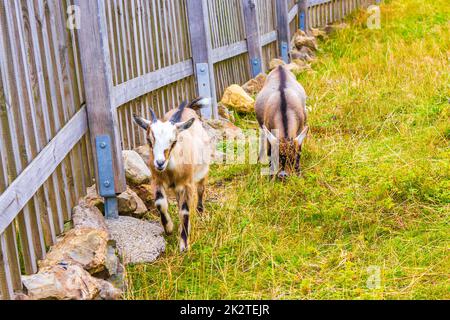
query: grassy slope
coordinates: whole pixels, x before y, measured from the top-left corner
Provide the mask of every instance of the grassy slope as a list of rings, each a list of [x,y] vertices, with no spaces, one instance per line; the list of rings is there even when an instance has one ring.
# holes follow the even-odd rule
[[[259,174],[260,167],[247,165],[214,168],[206,215],[194,218],[192,250],[181,257],[177,252],[177,236],[169,238],[168,252],[157,263],[128,268],[130,299],[230,299],[236,298],[313,299],[335,298],[342,299],[374,298],[391,299],[450,298],[449,269],[450,150],[448,54],[449,50],[449,8],[445,1],[394,0],[383,6],[383,24],[381,30],[368,30],[364,27],[365,15],[360,13],[353,17],[350,28],[340,32],[321,45],[321,52],[312,74],[302,75],[299,79],[309,93],[312,110],[310,117],[311,135],[304,150],[302,178],[294,178],[285,184],[269,182]],[[367,289],[368,267],[373,265],[381,267],[381,289]],[[241,124],[252,123],[241,118]]]

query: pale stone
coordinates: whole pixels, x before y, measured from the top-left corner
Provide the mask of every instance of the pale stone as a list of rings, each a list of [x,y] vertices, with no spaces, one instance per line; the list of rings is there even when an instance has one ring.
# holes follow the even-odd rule
[[[230,142],[236,139],[245,139],[242,129],[236,126],[232,123],[228,121],[223,119],[216,120],[210,119],[212,120],[205,121],[203,125],[211,140],[213,146],[212,150],[211,157],[214,163],[222,163],[225,158],[225,154],[221,151],[218,150],[219,144],[226,142]]]
[[[262,89],[264,85],[267,78],[268,77],[264,74],[262,73],[250,80],[245,84],[242,87],[247,93],[251,95],[255,95],[259,93]]]
[[[81,202],[80,204],[72,209],[72,217],[73,225],[74,229],[83,229],[88,228],[101,230],[107,232],[107,229],[103,215],[97,207],[91,206],[84,202]]]
[[[15,293],[14,300],[19,300],[17,301],[26,300],[31,300],[29,296],[23,293],[19,292],[20,293]]]
[[[328,25],[323,28],[323,32],[324,32],[329,35],[339,30],[342,30],[348,28],[348,24],[344,23],[338,23],[334,24]]]
[[[239,112],[249,113],[254,111],[254,103],[255,103],[254,99],[247,94],[239,85],[233,84],[225,90],[221,103],[228,107],[232,108]]]
[[[129,183],[133,185],[138,185],[149,182],[151,178],[151,173],[149,168],[142,158],[136,151],[130,150],[124,150],[123,155],[125,171],[126,178]]]
[[[118,196],[118,206],[119,214],[124,215],[131,215],[141,217],[148,212],[148,210],[145,204],[141,198],[128,186],[126,191]]]
[[[305,62],[313,62],[315,58],[315,54],[314,53],[311,49],[307,47],[303,47],[300,51],[295,48],[290,52],[290,56],[292,60],[301,60]]]
[[[150,147],[147,143],[147,145],[140,146],[134,149],[134,151],[138,153],[144,161],[144,163],[148,166],[150,163],[150,155],[151,149],[150,151]]]
[[[318,39],[323,40],[327,38],[327,33],[321,29],[311,28],[311,35]]]
[[[104,210],[104,199],[98,195],[98,194],[96,186],[95,184],[87,189],[87,193],[85,197],[80,200],[80,204],[85,204],[90,207],[97,207],[103,214]]]
[[[213,140],[222,140],[225,138],[229,139],[233,139],[243,136],[243,132],[242,129],[236,126],[232,123],[228,121],[220,119],[221,120],[208,120],[204,126],[207,132],[212,139]]]
[[[311,69],[310,65],[309,65],[302,60],[298,59],[294,59],[291,64],[286,65],[287,70],[288,70],[294,73],[294,74],[298,74],[303,72],[306,71],[310,71]]]
[[[276,59],[272,59],[269,64],[269,70],[272,70],[278,67],[279,66],[283,66],[287,64],[283,61],[283,60],[275,58]]]
[[[152,185],[145,184],[131,188],[144,203],[147,208],[152,208],[154,204],[154,193]]]
[[[93,277],[79,265],[67,265],[61,264],[42,268],[37,274],[29,276],[22,276],[22,281],[26,289],[28,298],[34,300],[47,300],[51,299],[64,300],[92,300],[96,299],[113,300],[120,299],[122,292],[106,281],[99,279]]]
[[[219,103],[218,106],[218,112],[220,117],[222,118],[230,121],[233,122],[235,121],[234,113],[227,108],[226,106],[221,103]]]
[[[292,42],[293,46],[293,47],[298,48],[296,49],[301,51],[302,47],[307,47],[313,50],[313,51],[317,51],[318,49],[317,41],[315,37],[306,35],[303,31],[299,30],[294,34]]]
[[[58,242],[50,250],[45,259],[39,262],[39,267],[43,268],[61,264],[79,265],[92,274],[100,273],[105,270],[106,256],[109,236],[107,231],[92,229],[72,229]]]

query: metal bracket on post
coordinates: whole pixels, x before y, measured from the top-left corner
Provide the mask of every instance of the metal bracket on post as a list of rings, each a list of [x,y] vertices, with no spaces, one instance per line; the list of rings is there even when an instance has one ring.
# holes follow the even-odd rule
[[[111,147],[111,138],[107,135],[96,136],[96,147],[98,166],[98,171],[99,181],[97,181],[100,195],[105,198],[105,215],[107,219],[118,219],[118,205],[117,198],[115,190],[113,163]]]
[[[299,0],[298,3],[298,9],[299,23],[299,27],[302,31],[307,32],[308,26],[308,13],[309,1],[307,0]]]
[[[281,45],[281,55],[282,59],[285,63],[289,63],[289,59],[288,50],[289,47],[287,42],[282,42]]]
[[[299,27],[301,30],[306,32],[305,17],[305,12],[301,12],[299,16]]]
[[[261,73],[262,73],[262,64],[260,59],[259,58],[256,58],[252,59],[251,63],[252,77],[255,77]]]
[[[209,71],[209,67],[208,63],[197,63],[196,66],[197,81],[198,89],[199,96],[211,99],[211,88]],[[204,108],[201,110],[202,116],[208,119],[211,118],[212,111],[211,104],[209,108]]]

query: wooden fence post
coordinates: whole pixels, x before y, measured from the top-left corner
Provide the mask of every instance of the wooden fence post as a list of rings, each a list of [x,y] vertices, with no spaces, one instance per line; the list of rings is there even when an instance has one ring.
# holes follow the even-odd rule
[[[246,37],[247,44],[247,48],[249,55],[251,73],[252,77],[255,77],[263,71],[262,62],[262,49],[258,22],[256,2],[255,0],[241,0],[242,4]]]
[[[276,0],[276,8],[277,24],[278,36],[279,54],[282,59],[287,63],[289,63],[289,52],[290,38],[289,17],[289,13],[287,0]]]
[[[208,119],[212,117],[218,119],[218,114],[216,90],[215,84],[214,69],[212,57],[212,47],[207,5],[206,0],[186,0],[187,7],[189,30],[190,40],[192,52],[193,67],[197,85],[197,92],[199,96],[206,97],[211,99],[211,108],[206,108],[202,109],[202,116]]]
[[[100,195],[106,198],[105,205],[105,211],[107,218],[114,218],[118,216],[116,195],[126,191],[126,182],[122,154],[122,150],[116,110],[114,106],[112,92],[113,86],[106,23],[106,16],[104,4],[104,0],[75,0],[81,11],[81,24],[78,33],[81,60],[86,98],[86,105],[95,169],[97,187]]]
[[[299,30],[300,29],[306,32],[310,30],[309,21],[308,7],[309,5],[308,0],[299,0],[298,7],[299,26]]]

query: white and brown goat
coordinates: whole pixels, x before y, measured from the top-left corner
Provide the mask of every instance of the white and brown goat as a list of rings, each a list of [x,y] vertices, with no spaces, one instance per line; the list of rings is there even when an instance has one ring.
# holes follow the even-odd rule
[[[149,166],[151,170],[155,199],[155,205],[160,215],[162,224],[167,234],[172,234],[174,225],[168,211],[167,191],[171,188],[175,191],[179,209],[180,221],[180,252],[189,249],[190,213],[195,206],[200,213],[204,211],[203,200],[206,180],[209,172],[211,149],[210,140],[196,112],[200,108],[208,104],[208,99],[197,98],[188,105],[186,101],[176,109],[169,111],[162,120],[158,120],[153,110],[151,110],[152,119],[148,120],[134,115],[135,122],[146,131],[147,140],[151,150]]]
[[[308,133],[306,102],[307,97],[304,89],[297,81],[295,76],[283,66],[279,66],[269,74],[263,87],[256,99],[255,109],[258,122],[264,134],[261,135],[260,148],[260,161],[271,155],[272,150],[278,150],[279,167],[278,172],[272,173],[277,175],[279,179],[284,180],[289,176],[300,171],[300,156],[303,142]]]

